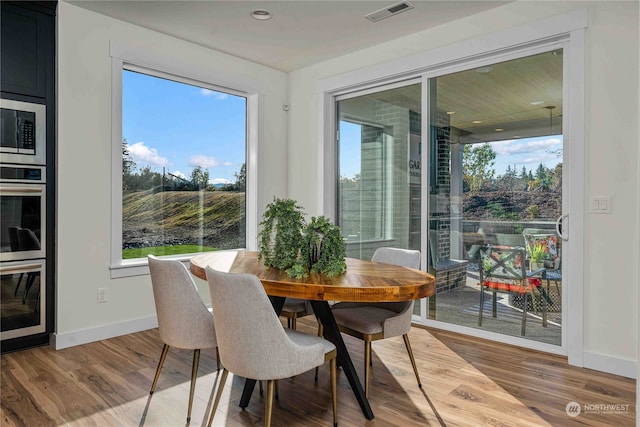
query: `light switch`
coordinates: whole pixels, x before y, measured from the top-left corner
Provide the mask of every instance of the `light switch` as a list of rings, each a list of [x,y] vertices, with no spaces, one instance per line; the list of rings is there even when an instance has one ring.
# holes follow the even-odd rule
[[[590,199],[590,212],[600,214],[609,214],[611,209],[610,204],[610,196],[592,196]]]

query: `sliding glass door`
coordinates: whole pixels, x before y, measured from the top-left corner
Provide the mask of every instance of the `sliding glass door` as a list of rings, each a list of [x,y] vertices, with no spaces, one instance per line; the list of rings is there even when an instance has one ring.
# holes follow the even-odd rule
[[[497,334],[517,337],[559,347],[562,342],[563,282],[562,267],[563,249],[561,231],[555,222],[563,216],[563,49],[556,48],[474,68],[459,67],[456,72],[429,74],[433,76],[342,95],[336,98],[337,170],[337,221],[346,239],[347,257],[369,259],[377,247],[388,246],[422,250],[423,268],[436,276],[436,295],[415,306],[415,313],[428,323],[432,320],[456,330],[487,336]],[[492,289],[481,285],[481,277],[487,280],[486,259],[487,248],[516,251],[515,266],[522,275],[521,288],[515,288],[517,278]]]
[[[430,171],[428,224],[429,264],[437,279],[437,294],[429,300],[429,318],[450,324],[518,337],[561,346],[562,312],[562,240],[556,229],[556,220],[562,216],[563,137],[562,132],[563,98],[563,51],[559,49],[534,55],[440,76],[429,80],[430,142]],[[514,253],[513,259],[501,264],[507,257]]]
[[[385,246],[403,248],[420,249],[421,235],[420,197],[421,113],[421,83],[406,83],[392,88],[381,88],[371,93],[354,93],[337,98],[338,160],[338,223],[345,237],[348,257],[369,259],[377,247]]]

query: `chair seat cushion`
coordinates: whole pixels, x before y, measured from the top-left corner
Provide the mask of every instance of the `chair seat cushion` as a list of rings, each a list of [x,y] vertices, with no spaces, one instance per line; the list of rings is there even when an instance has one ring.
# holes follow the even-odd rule
[[[306,313],[307,309],[307,300],[287,298],[283,306],[283,311],[289,312],[300,313]]]
[[[285,329],[285,331],[289,337],[296,345],[305,346],[309,346],[320,343],[323,345],[324,355],[336,349],[335,345],[329,341],[317,336],[289,329]]]
[[[363,334],[374,334],[383,333],[384,329],[383,325],[386,319],[398,316],[398,313],[376,307],[365,306],[361,307],[340,308],[338,303],[332,309],[333,314],[337,324],[340,326],[344,326]]]
[[[541,283],[540,278],[527,278],[527,284],[523,286],[518,280],[516,283],[505,281],[506,282],[491,280],[485,280],[483,285],[488,288],[497,291],[506,292],[510,292],[523,294],[528,292],[535,288],[540,287]]]

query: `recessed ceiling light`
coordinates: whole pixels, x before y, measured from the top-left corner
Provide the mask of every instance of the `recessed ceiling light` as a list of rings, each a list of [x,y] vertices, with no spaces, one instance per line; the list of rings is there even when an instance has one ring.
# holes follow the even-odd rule
[[[268,10],[260,9],[255,9],[257,10],[253,10],[250,14],[254,19],[261,20],[267,20],[272,18],[272,14]]]
[[[535,105],[535,106],[544,104],[544,101],[538,100],[540,101],[533,101],[529,104],[534,105]]]
[[[471,122],[474,124],[479,124],[483,122],[480,120],[475,120]]]
[[[495,131],[497,132],[501,132],[505,130],[502,128],[496,128]]]
[[[456,113],[455,111],[447,111],[446,114],[448,115],[452,115]]]
[[[474,70],[477,72],[480,73],[488,73],[494,70],[493,69],[493,68],[489,66],[484,66],[486,67],[480,67]]]
[[[522,137],[519,135],[513,135],[513,138],[517,139]]]

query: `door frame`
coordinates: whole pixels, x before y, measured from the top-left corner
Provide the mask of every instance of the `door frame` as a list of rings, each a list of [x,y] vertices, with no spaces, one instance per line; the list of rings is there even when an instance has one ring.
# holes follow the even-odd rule
[[[584,359],[584,245],[585,211],[584,183],[585,159],[584,145],[585,137],[585,44],[588,15],[586,10],[578,10],[565,14],[554,16],[518,27],[477,37],[473,39],[434,49],[321,80],[317,83],[319,132],[318,203],[323,214],[331,219],[335,218],[336,199],[335,180],[336,175],[335,114],[335,97],[350,92],[402,81],[423,76],[423,130],[428,116],[425,77],[462,64],[467,68],[476,63],[498,62],[500,58],[516,52],[523,52],[556,43],[564,43],[564,93],[563,140],[564,146],[563,177],[563,213],[570,214],[570,221],[565,221],[564,228],[570,237],[565,243],[568,255],[563,258],[563,279],[572,286],[563,286],[563,303],[571,298],[571,304],[563,308],[562,346],[543,345],[541,351],[567,355],[569,364],[582,367]],[[496,336],[470,327],[458,332],[529,348],[539,348],[529,341],[514,337]],[[457,330],[435,321],[429,321],[424,323],[437,328]],[[423,198],[422,214],[428,213],[428,199]],[[424,181],[427,174],[423,174],[423,193],[428,188]],[[423,236],[422,249],[426,249],[426,237]],[[423,266],[428,252],[423,250]],[[423,164],[428,164],[424,157]]]

